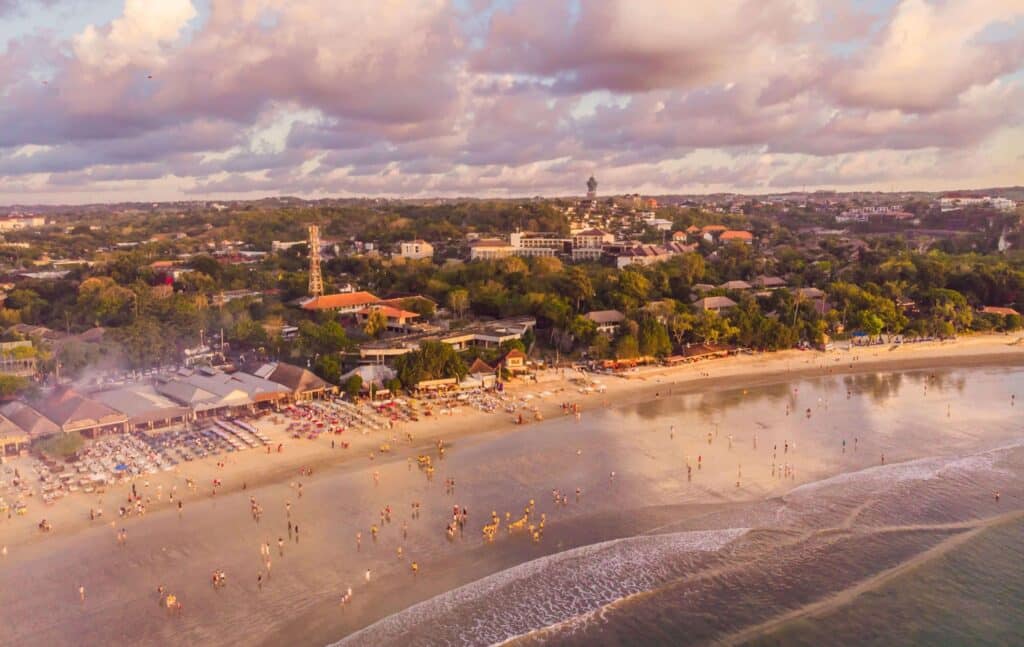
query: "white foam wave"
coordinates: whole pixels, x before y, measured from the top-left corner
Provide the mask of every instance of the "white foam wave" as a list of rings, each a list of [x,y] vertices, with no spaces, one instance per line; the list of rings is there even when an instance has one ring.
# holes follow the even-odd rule
[[[445,627],[445,620],[458,621],[458,630],[451,635],[432,637],[430,641],[451,644],[493,644],[594,611],[624,597],[648,590],[680,574],[680,557],[696,553],[717,551],[747,532],[746,527],[719,530],[682,532],[660,535],[645,535],[593,544],[530,561],[437,596],[384,619],[339,641],[336,646],[393,644],[415,635],[423,639],[422,631],[427,627]]]
[[[984,451],[960,457],[928,457],[905,462],[880,465],[853,472],[849,472],[799,486],[790,491],[784,498],[787,502],[807,496],[820,494],[822,490],[834,490],[842,494],[848,494],[851,488],[861,492],[866,491],[873,492],[890,488],[900,483],[911,481],[926,481],[951,474],[977,472],[1011,472],[995,467],[1000,454],[1024,447],[1024,438],[1005,445]]]

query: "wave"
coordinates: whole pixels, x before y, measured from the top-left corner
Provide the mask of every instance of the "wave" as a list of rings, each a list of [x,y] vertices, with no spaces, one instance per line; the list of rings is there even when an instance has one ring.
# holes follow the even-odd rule
[[[747,527],[717,530],[681,532],[661,535],[644,535],[593,544],[530,561],[437,596],[377,622],[334,644],[338,646],[369,644],[411,644],[426,640],[433,644],[495,644],[587,614],[625,597],[656,587],[661,583],[681,576],[694,567],[696,556],[719,550],[748,532]],[[437,635],[423,636],[425,627],[436,628]]]
[[[1024,438],[998,447],[960,457],[929,457],[898,463],[876,466],[853,472],[849,472],[798,486],[787,493],[782,499],[787,502],[804,496],[820,494],[822,490],[833,489],[843,494],[849,494],[848,487],[853,486],[861,490],[876,490],[888,489],[903,482],[932,480],[951,473],[963,473],[984,471],[1012,474],[1010,470],[1004,470],[995,466],[1001,454],[1024,447]]]

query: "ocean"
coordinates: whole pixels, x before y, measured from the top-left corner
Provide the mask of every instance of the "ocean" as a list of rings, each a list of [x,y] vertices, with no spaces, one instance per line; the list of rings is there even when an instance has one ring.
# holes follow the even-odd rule
[[[654,401],[606,408],[598,395],[582,398],[582,421],[568,415],[504,432],[466,436],[452,441],[431,482],[401,454],[305,478],[301,500],[287,481],[188,502],[182,515],[164,510],[126,522],[130,540],[119,548],[108,525],[99,525],[13,549],[0,568],[0,645],[46,644],[369,646],[472,645],[781,645],[1024,644],[1024,436],[1022,432],[1024,369],[972,368],[833,376],[703,393],[672,393],[668,382]],[[540,541],[502,529],[494,543],[483,542],[479,530],[492,514],[518,516],[531,499],[548,522]],[[272,578],[257,586],[261,543],[287,538],[283,555],[275,555]],[[469,509],[466,532],[449,541],[444,531],[454,505]],[[186,608],[173,617],[158,605],[157,584],[175,592]],[[208,581],[213,568],[227,571],[229,586],[214,590]],[[266,507],[261,523],[250,518],[250,495]],[[396,510],[393,523],[379,522],[385,505]],[[287,533],[288,520],[302,528],[301,542]],[[88,603],[77,600],[77,583],[88,586]],[[410,501],[422,501],[421,515],[410,516]],[[344,607],[338,601],[350,586],[355,597]],[[370,524],[381,524],[378,540],[370,539]]]
[[[829,420],[829,426],[845,429],[846,452],[853,453],[851,434],[862,451],[865,438],[902,433],[932,444],[940,455],[870,466],[804,484],[757,502],[727,502],[700,516],[687,509],[680,522],[637,535],[577,547],[520,564],[430,599],[388,617],[340,641],[337,645],[678,645],[701,644],[800,645],[1024,645],[1024,440],[1005,394],[1022,381],[1020,372],[945,373],[945,398],[930,379],[911,380],[914,389],[930,383],[932,404],[924,408],[907,394],[907,384],[893,388],[893,379],[859,377],[860,388],[874,384],[873,406],[862,409],[859,421],[851,416]],[[973,410],[964,404],[965,390],[980,389]],[[993,413],[996,398],[1005,406],[998,421]]]

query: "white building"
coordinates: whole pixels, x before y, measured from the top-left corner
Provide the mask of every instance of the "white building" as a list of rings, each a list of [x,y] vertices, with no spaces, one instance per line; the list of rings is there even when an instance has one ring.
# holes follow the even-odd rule
[[[0,219],[0,232],[7,231],[11,231],[46,226],[45,217],[33,215],[12,214]]]
[[[1017,206],[1015,201],[999,197],[994,198],[987,196],[982,197],[968,196],[946,196],[939,199],[940,208],[942,212],[955,211],[968,206],[986,206],[1003,211],[1013,211]]]
[[[417,239],[412,241],[403,241],[400,245],[400,250],[399,255],[404,258],[409,259],[432,259],[434,254],[434,249],[432,245],[426,241]]]

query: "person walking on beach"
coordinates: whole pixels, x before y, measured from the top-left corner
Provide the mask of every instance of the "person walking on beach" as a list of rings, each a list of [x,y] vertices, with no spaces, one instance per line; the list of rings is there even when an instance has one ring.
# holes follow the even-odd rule
[[[283,545],[284,545],[282,536],[281,538],[280,536],[277,541],[279,548],[279,556],[283,557]]]
[[[258,589],[261,591],[263,582],[263,577],[262,573],[258,573],[257,578]]]
[[[365,574],[365,580],[368,584],[369,583],[371,579],[371,571],[370,569],[366,569]]]
[[[80,585],[78,588],[79,595],[80,597],[80,601],[84,603],[86,595],[84,585]]]

